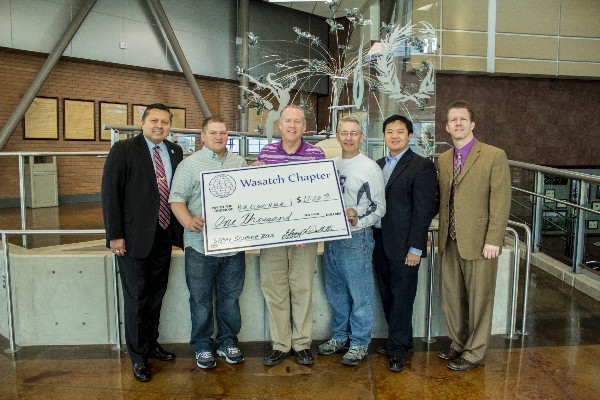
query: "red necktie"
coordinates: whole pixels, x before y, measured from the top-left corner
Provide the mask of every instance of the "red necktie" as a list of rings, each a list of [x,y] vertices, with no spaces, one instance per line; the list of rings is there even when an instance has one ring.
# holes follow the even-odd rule
[[[160,200],[159,203],[159,225],[166,230],[170,223],[171,219],[170,206],[168,201],[169,195],[169,189],[164,167],[159,151],[159,146],[155,146],[154,149],[155,170],[156,174]]]

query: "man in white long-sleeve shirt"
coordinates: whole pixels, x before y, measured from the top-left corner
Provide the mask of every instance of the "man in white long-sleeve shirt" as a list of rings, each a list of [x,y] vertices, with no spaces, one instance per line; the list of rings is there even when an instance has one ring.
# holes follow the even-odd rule
[[[356,365],[368,355],[368,347],[371,337],[374,309],[374,279],[372,269],[372,256],[374,241],[371,226],[385,214],[384,180],[381,168],[372,160],[360,152],[360,145],[364,137],[359,120],[351,115],[342,118],[338,124],[337,139],[342,149],[342,156],[334,159],[340,180],[346,212],[346,216],[351,226],[352,238],[324,242],[323,270],[327,297],[333,313],[332,336],[330,340],[320,345],[318,351],[322,356],[345,352],[341,363],[348,365]]]

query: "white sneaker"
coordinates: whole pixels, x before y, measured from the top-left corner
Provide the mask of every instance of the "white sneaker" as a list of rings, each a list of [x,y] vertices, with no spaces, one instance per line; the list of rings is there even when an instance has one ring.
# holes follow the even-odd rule
[[[239,364],[244,362],[244,358],[242,353],[240,349],[234,346],[230,347],[223,349],[217,349],[217,355],[224,357],[227,363],[232,364]]]
[[[349,343],[348,339],[342,340],[344,339],[334,339],[332,338],[326,342],[319,345],[318,348],[318,354],[323,355],[331,355],[336,353],[340,353],[348,351],[349,347]]]
[[[362,360],[368,356],[368,347],[364,346],[351,346],[346,354],[342,358],[342,364],[353,366],[358,365]]]
[[[211,369],[215,367],[216,366],[216,362],[213,355],[211,351],[202,351],[196,354],[197,365],[199,368],[206,369]]]

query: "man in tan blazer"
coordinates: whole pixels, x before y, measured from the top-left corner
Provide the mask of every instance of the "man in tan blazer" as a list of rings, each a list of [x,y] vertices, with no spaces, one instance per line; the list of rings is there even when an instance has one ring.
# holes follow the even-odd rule
[[[459,371],[466,371],[480,366],[484,357],[491,331],[498,256],[500,255],[510,211],[511,195],[511,180],[507,157],[503,150],[480,142],[474,138],[475,117],[471,105],[465,101],[456,101],[447,108],[446,130],[451,135],[454,146],[439,157],[439,182],[440,198],[438,248],[441,253],[442,283],[442,303],[448,327],[449,336],[452,341],[449,349],[438,354],[440,358],[450,361],[448,368]]]

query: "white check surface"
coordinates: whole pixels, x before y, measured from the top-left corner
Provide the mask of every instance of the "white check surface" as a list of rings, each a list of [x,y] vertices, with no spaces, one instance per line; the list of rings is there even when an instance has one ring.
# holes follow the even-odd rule
[[[351,237],[350,228],[345,216],[344,207],[339,181],[333,160],[315,161],[270,165],[206,172],[202,173],[202,192],[204,207],[205,230],[204,235],[206,254],[213,254],[346,238]]]

